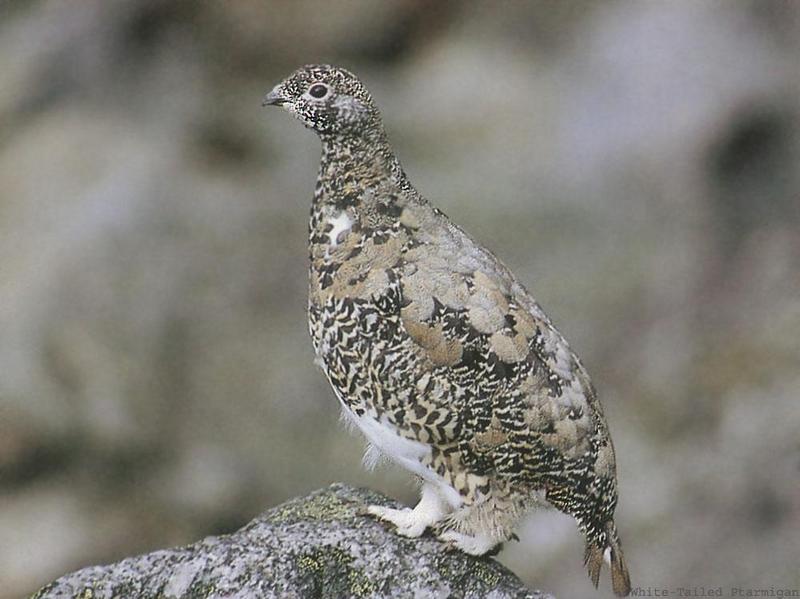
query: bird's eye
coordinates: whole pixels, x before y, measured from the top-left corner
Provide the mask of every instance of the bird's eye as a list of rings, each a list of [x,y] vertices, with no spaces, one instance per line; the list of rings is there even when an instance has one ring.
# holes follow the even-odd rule
[[[327,95],[329,90],[327,86],[321,83],[316,83],[311,86],[308,91],[309,95],[317,99],[321,99]]]

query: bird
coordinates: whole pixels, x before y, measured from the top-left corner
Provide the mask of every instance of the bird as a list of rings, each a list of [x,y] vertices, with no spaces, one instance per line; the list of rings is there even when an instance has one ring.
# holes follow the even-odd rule
[[[420,194],[410,182],[389,141],[380,112],[364,84],[346,68],[317,63],[297,69],[265,95],[263,105],[281,107],[318,135],[323,148],[309,217],[309,261],[308,324],[317,362],[326,376],[347,420],[363,433],[368,445],[366,463],[381,455],[418,477],[421,498],[414,508],[367,507],[367,513],[393,526],[398,534],[414,539],[430,531],[451,549],[478,556],[493,553],[515,535],[515,529],[528,510],[544,506],[572,515],[585,539],[584,565],[595,588],[604,562],[609,566],[613,591],[621,597],[631,593],[630,578],[614,518],[618,498],[615,453],[603,409],[585,367],[534,298],[505,265]]]

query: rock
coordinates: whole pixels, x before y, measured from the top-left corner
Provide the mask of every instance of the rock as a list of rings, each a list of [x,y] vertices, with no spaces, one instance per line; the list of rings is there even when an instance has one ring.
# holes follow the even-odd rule
[[[385,597],[448,597],[553,599],[550,595],[528,590],[514,574],[491,558],[476,558],[449,549],[430,535],[416,540],[400,537],[382,524],[362,514],[367,504],[396,505],[396,502],[374,492],[337,483],[307,496],[289,501],[266,512],[233,534],[207,538],[190,546],[158,551],[126,559],[111,565],[88,567],[64,576],[38,591],[32,599],[73,597],[99,599],[115,597],[137,598],[278,597],[282,598]]]

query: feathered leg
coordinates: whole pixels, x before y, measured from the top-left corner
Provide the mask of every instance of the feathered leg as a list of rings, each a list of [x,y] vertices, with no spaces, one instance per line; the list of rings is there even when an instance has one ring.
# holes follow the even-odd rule
[[[514,529],[522,514],[522,504],[496,489],[477,503],[464,506],[450,515],[444,522],[437,536],[441,540],[466,553],[473,555],[485,555],[513,536]]]

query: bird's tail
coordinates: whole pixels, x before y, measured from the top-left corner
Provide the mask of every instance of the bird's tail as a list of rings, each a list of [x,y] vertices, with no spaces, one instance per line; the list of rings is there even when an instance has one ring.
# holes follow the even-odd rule
[[[614,592],[617,596],[624,597],[629,595],[631,591],[630,577],[614,522],[609,520],[606,524],[606,534],[601,537],[603,541],[587,541],[584,560],[590,579],[596,588],[598,585],[601,568],[604,561],[610,565],[612,587]]]

